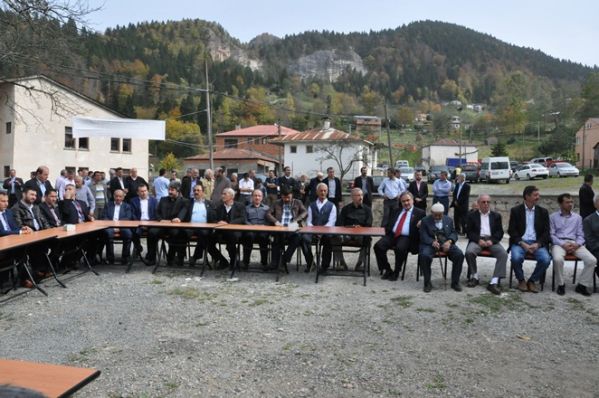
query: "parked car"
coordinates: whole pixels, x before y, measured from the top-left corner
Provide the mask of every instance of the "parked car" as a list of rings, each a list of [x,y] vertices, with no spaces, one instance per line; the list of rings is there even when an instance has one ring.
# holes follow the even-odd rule
[[[423,177],[426,177],[427,175],[427,169],[422,165],[419,165],[415,166],[415,172],[418,171],[420,171],[421,172]]]
[[[470,181],[471,182],[476,183],[479,181],[480,177],[480,169],[478,165],[474,164],[466,164],[462,166],[462,174],[465,174],[465,177],[466,181]]]
[[[540,158],[535,158],[531,159],[530,163],[537,163],[547,167],[553,162],[553,158],[551,157],[538,157]]]
[[[532,163],[520,166],[514,175],[515,180],[526,179],[531,180],[535,178],[541,178],[546,179],[549,175],[548,169],[540,164],[536,163]]]
[[[397,160],[395,164],[395,168],[398,168],[409,167],[409,162],[406,160]]]
[[[428,182],[432,184],[435,180],[439,178],[440,171],[444,171],[448,172],[448,170],[447,166],[431,166],[431,167],[428,173]]]
[[[549,168],[549,177],[566,177],[570,176],[574,177],[578,177],[580,173],[579,169],[567,162],[554,162]]]
[[[488,183],[495,181],[496,182],[504,181],[509,184],[512,175],[512,171],[510,167],[510,161],[509,157],[489,157],[483,159],[481,165],[479,176],[481,181],[485,181]]]
[[[377,176],[372,176],[373,180],[373,184],[375,192],[377,191],[384,178],[386,178],[386,176],[376,175]]]
[[[522,164],[516,161],[510,161],[510,167],[512,171],[512,173],[515,173],[518,168],[518,167]]]
[[[402,178],[408,183],[414,180],[414,175],[415,171],[414,168],[410,167],[402,167],[398,169],[401,171],[401,178]]]

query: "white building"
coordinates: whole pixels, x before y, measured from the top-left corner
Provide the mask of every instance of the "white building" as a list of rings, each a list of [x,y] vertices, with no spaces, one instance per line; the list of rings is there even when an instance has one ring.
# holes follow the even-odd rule
[[[477,145],[471,143],[463,142],[461,144],[457,141],[449,139],[442,139],[432,144],[422,148],[422,164],[426,167],[447,165],[447,159],[454,159],[457,164],[459,158],[465,159],[466,162],[478,162],[478,150]]]
[[[372,169],[377,161],[377,155],[373,144],[360,138],[330,127],[330,123],[325,121],[323,128],[310,130],[298,133],[293,133],[272,139],[270,143],[284,146],[284,165],[291,167],[293,175],[297,176],[305,174],[313,178],[318,171],[326,172],[327,167],[334,167],[336,176],[343,174],[345,180],[353,179],[360,174],[361,167],[366,166]],[[341,168],[347,171],[342,173]]]
[[[148,139],[138,139],[98,137],[72,139],[72,117],[77,116],[116,119],[122,116],[97,102],[45,76],[41,75],[5,81],[0,84],[0,164],[3,168],[4,177],[12,167],[17,170],[17,175],[25,180],[29,179],[29,173],[41,165],[49,166],[50,180],[53,184],[61,169],[75,169],[84,168],[108,172],[109,168],[120,167],[126,169],[137,167],[139,175],[148,178]]]

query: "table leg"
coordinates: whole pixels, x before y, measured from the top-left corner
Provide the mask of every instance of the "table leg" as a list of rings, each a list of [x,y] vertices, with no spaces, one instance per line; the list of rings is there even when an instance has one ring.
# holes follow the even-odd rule
[[[317,235],[316,237],[317,241],[316,248],[316,272],[315,283],[318,283],[319,279],[320,271],[320,236]]]
[[[55,269],[52,262],[47,253],[45,253],[45,257],[47,261],[50,268],[51,272],[53,276],[56,281],[61,287],[66,288],[66,286],[63,282],[58,279]]]
[[[36,282],[34,277],[33,277],[31,272],[27,263],[29,262],[29,257],[30,256],[26,255],[26,260],[19,263],[24,268],[32,283],[34,288],[36,289],[46,296],[48,296],[48,295],[45,290],[40,287]]]

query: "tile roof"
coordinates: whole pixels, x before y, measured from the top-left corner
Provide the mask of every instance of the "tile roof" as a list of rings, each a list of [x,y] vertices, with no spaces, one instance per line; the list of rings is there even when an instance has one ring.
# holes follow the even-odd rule
[[[278,163],[278,160],[274,158],[257,151],[251,151],[246,149],[232,148],[229,148],[213,152],[213,160],[222,160],[245,159],[258,159],[265,160],[273,162]],[[184,158],[184,160],[208,160],[210,154],[206,153]]]
[[[362,139],[345,132],[332,128],[326,130],[320,129],[314,129],[296,133],[274,138],[270,140],[270,143],[277,144],[282,144],[290,142],[303,142],[326,141],[332,141],[336,142],[343,141],[363,141]]]
[[[227,137],[231,136],[235,137],[240,136],[278,136],[278,125],[257,125],[249,127],[238,129],[216,134],[216,136],[223,137],[221,136]],[[285,135],[295,133],[299,133],[299,131],[292,129],[287,127],[281,126],[281,135]]]

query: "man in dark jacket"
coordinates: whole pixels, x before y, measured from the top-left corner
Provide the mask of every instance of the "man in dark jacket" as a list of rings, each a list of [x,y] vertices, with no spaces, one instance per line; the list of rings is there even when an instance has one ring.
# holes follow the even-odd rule
[[[202,184],[198,168],[191,168],[191,176],[186,176],[182,179],[181,186],[181,193],[184,198],[189,199],[193,199],[194,195],[194,186]]]
[[[113,195],[113,200],[109,202],[104,208],[103,220],[123,221],[134,219],[131,207],[128,203],[124,202],[125,196],[124,191],[117,189]],[[130,248],[132,236],[132,231],[128,228],[120,228],[118,231],[123,242],[122,247],[121,264],[127,264],[130,256]],[[114,264],[114,238],[116,230],[115,228],[108,228],[103,231],[106,242],[106,259],[109,264]]]
[[[58,194],[56,190],[52,189],[47,190],[43,202],[39,205],[42,215],[46,220],[50,227],[57,227],[62,225],[62,216],[59,208],[57,204],[58,198]]]
[[[355,178],[353,184],[353,188],[361,188],[363,195],[363,203],[369,207],[373,206],[372,205],[372,196],[374,192],[374,183],[372,177],[367,175],[369,169],[365,166],[361,168],[361,175]]]
[[[0,237],[10,235],[19,235],[21,232],[21,228],[17,225],[13,215],[12,210],[8,208],[9,201],[7,193],[0,191]]]
[[[327,178],[323,182],[327,184],[328,188],[328,200],[332,202],[335,206],[338,212],[340,209],[340,205],[342,202],[342,187],[341,182],[339,178],[335,176],[335,172],[333,167],[327,167]]]
[[[3,184],[3,188],[5,189],[9,196],[9,206],[12,207],[17,201],[21,199],[22,190],[24,183],[22,179],[16,176],[16,169],[11,169],[9,173],[9,178],[5,179]]]
[[[94,218],[84,201],[78,200],[76,198],[76,187],[70,184],[65,187],[64,199],[58,203],[63,224],[76,224],[94,220]]]
[[[408,191],[413,194],[414,200],[414,206],[425,211],[427,207],[428,185],[426,181],[422,179],[422,171],[415,171],[415,179],[410,183],[408,187]]]
[[[41,166],[37,168],[35,173],[35,177],[29,180],[25,183],[24,188],[26,187],[33,188],[37,194],[35,203],[37,204],[41,203],[47,189],[53,189],[49,180],[48,182],[49,170],[47,166]]]
[[[156,211],[158,203],[155,197],[149,196],[149,185],[141,183],[137,187],[137,196],[133,198],[130,203],[134,220],[147,221],[152,221],[156,220]],[[133,232],[132,240],[136,254],[141,258],[141,254],[143,251],[140,240],[144,227],[137,227]]]
[[[595,208],[593,202],[594,196],[594,192],[592,188],[593,180],[593,174],[587,174],[584,179],[584,183],[582,185],[579,190],[580,215],[583,220],[589,215],[595,212]]]
[[[414,206],[413,195],[407,191],[400,194],[401,209],[394,210],[384,226],[385,230],[385,235],[374,246],[374,250],[379,270],[383,273],[382,279],[393,281],[397,280],[402,266],[406,259],[409,253],[418,254],[419,240],[418,224],[425,215],[424,211]],[[386,254],[388,250],[394,250],[395,254],[395,269],[392,271]]]
[[[125,179],[125,189],[126,195],[125,200],[130,204],[131,200],[137,196],[138,190],[139,185],[143,184],[147,185],[146,181],[143,177],[139,176],[136,168],[132,167],[130,170],[129,174]]]
[[[150,228],[148,232],[148,252],[146,256],[147,264],[151,265],[155,264],[158,240],[161,235],[166,235],[169,246],[167,254],[167,265],[172,267],[176,251],[177,257],[177,265],[182,266],[184,261],[186,245],[186,234],[184,230],[179,228]],[[156,220],[164,222],[180,223],[187,217],[188,201],[180,195],[181,183],[177,181],[172,181],[169,185],[169,193],[167,197],[161,198],[158,204],[156,212]]]
[[[470,185],[465,181],[466,175],[464,174],[458,174],[453,192],[452,204],[449,206],[454,208],[454,220],[456,231],[460,234],[466,234],[466,220],[469,208]]]
[[[222,269],[230,266],[234,267],[238,260],[236,254],[236,246],[243,234],[239,231],[219,231],[217,229],[210,239],[207,249],[212,258],[218,263],[217,268]],[[221,203],[216,208],[216,222],[219,224],[246,224],[246,211],[245,207],[242,203],[235,201],[235,191],[231,188],[225,188],[222,193]],[[230,261],[228,262],[215,245],[221,240],[225,242]]]
[[[490,196],[486,194],[479,195],[477,202],[479,208],[468,213],[466,231],[469,242],[465,252],[465,256],[468,266],[470,278],[467,283],[467,287],[476,287],[479,283],[479,277],[477,271],[477,267],[476,258],[483,249],[490,251],[491,255],[496,258],[495,268],[493,274],[493,276],[486,289],[497,296],[501,293],[498,287],[500,278],[505,278],[506,274],[507,253],[501,242],[504,234],[501,215],[497,212],[490,210]]]
[[[526,186],[523,192],[524,203],[513,207],[510,212],[508,232],[510,239],[511,261],[515,275],[519,283],[517,288],[523,292],[529,291],[535,293],[539,292],[537,284],[551,262],[551,258],[548,251],[550,240],[550,224],[548,211],[537,204],[540,197],[538,188],[534,186]],[[535,268],[528,281],[525,281],[522,265],[526,254],[533,255],[537,263]]]

